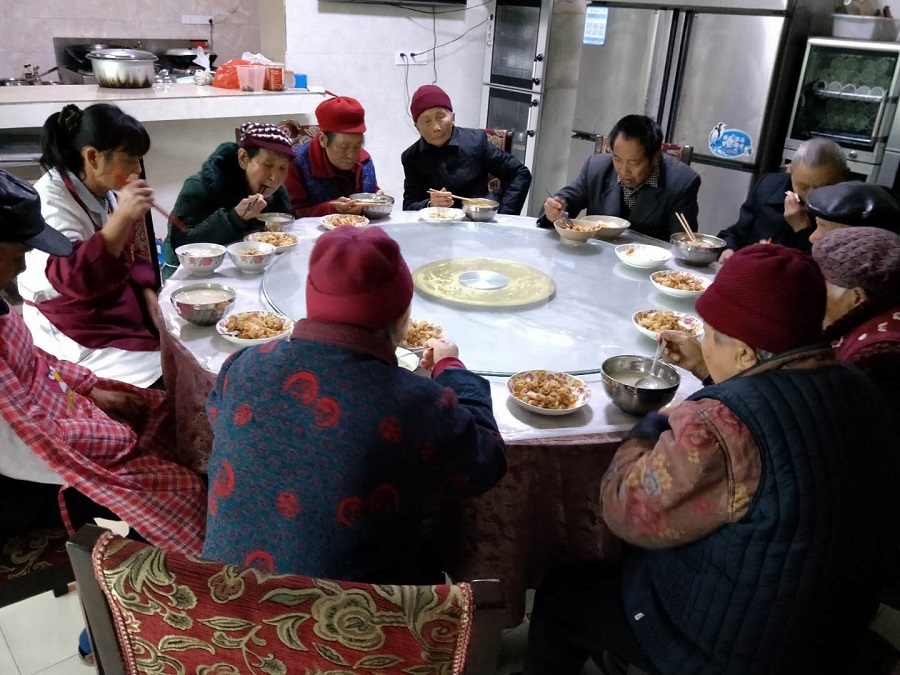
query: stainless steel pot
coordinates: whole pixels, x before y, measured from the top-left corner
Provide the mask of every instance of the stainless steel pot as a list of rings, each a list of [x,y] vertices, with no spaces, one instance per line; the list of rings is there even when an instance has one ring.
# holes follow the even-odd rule
[[[23,78],[5,78],[0,80],[0,86],[25,86],[33,84],[31,81]]]
[[[155,64],[157,57],[150,52],[128,49],[102,49],[88,53],[87,58],[91,61],[94,76],[99,86],[113,88],[147,88],[153,85],[155,77]]]

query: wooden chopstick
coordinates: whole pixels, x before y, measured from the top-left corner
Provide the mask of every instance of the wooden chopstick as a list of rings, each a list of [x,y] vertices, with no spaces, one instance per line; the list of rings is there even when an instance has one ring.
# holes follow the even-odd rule
[[[682,213],[676,212],[676,217],[690,239],[691,243],[696,243],[697,239],[695,235],[688,222]]]
[[[161,207],[154,201],[151,203],[151,207],[158,211],[160,214],[166,218],[167,222],[170,222],[180,230],[184,232],[188,230],[187,226],[178,218]]]
[[[456,195],[451,193],[447,193],[453,198],[462,201],[475,201],[479,198],[468,198]],[[428,189],[427,191],[430,193],[439,192],[443,192],[442,190]]]

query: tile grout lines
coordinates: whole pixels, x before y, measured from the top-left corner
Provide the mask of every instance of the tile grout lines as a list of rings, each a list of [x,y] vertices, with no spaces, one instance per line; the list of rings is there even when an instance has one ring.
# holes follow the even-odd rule
[[[16,669],[15,675],[20,675],[21,671],[20,670],[17,662],[14,655],[4,634],[2,628],[0,628],[0,648],[5,647],[10,656]]]

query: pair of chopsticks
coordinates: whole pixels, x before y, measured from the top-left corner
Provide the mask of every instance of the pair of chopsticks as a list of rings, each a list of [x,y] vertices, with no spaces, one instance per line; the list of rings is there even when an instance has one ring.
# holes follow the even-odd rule
[[[450,193],[445,193],[450,195],[452,198],[457,199],[461,201],[474,201],[478,198],[469,198],[460,196]],[[432,189],[428,189],[428,193],[445,192],[442,190]]]
[[[162,207],[154,200],[151,204],[151,207],[166,218],[167,223],[171,222],[178,229],[182,231],[187,231],[187,227],[185,223]],[[125,184],[128,182],[127,178],[121,174],[117,173],[113,177],[120,183]]]
[[[562,219],[567,229],[574,229],[574,224],[568,216],[565,210],[562,210],[561,213]],[[545,190],[547,194],[551,199],[555,199],[555,197],[548,189]]]
[[[676,212],[676,217],[691,241],[691,243],[696,243],[698,240],[685,217],[682,213]]]

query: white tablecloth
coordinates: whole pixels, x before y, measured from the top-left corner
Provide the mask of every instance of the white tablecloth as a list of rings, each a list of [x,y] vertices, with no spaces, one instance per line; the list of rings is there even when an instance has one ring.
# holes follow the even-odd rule
[[[613,405],[605,393],[600,375],[595,373],[580,376],[592,390],[592,400],[586,407],[570,415],[559,417],[542,416],[522,409],[511,398],[506,389],[506,377],[490,377],[495,415],[502,434],[507,441],[524,441],[622,431],[634,424],[635,418],[620,411]],[[233,312],[271,308],[262,290],[262,275],[246,275],[239,272],[227,258],[211,277],[190,276],[183,268],[176,271],[160,293],[160,304],[169,332],[180,340],[206,370],[216,374],[224,361],[237,347],[217,334],[214,327],[199,327],[189,324],[178,317],[170,301],[171,293],[182,286],[206,281],[228,285],[237,292]],[[596,261],[581,248],[578,254],[569,255],[570,249],[559,249],[553,233],[547,232],[537,240],[539,246],[547,247],[548,255],[566,257],[555,263],[576,270],[595,271]],[[629,336],[624,353],[652,353],[654,344],[648,339],[631,337],[630,317],[633,308],[623,308],[619,330]],[[317,217],[296,220],[290,231],[299,236],[302,242],[311,242],[322,233]],[[511,216],[498,216],[496,221],[505,228],[523,228],[523,237],[534,238],[534,218]],[[284,256],[295,256],[292,260],[275,263],[284,269],[288,266],[304,271],[310,244],[302,244]],[[683,399],[702,385],[691,375],[681,369],[682,382],[675,400]],[[379,220],[375,224],[408,223],[416,221],[416,213],[397,212],[387,219]],[[627,278],[636,284],[646,282],[651,271],[627,269]],[[666,305],[666,295],[653,298],[666,308],[684,309],[684,303],[677,300]],[[614,243],[652,241],[630,232]],[[484,257],[503,257],[503,252],[485,248]],[[612,246],[606,242],[590,241],[587,247],[605,247],[611,251]],[[306,276],[297,279],[297,292],[302,294]],[[435,251],[434,259],[448,257],[440,251]],[[523,364],[520,369],[543,366],[539,364]],[[465,348],[462,344],[461,359],[466,360]],[[558,345],[548,344],[547,350],[558,349]],[[667,265],[675,270],[681,268],[671,262]]]

